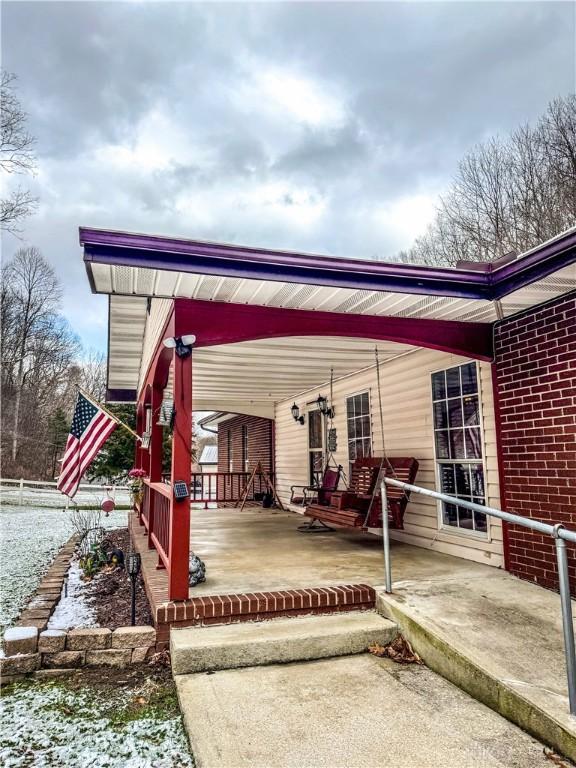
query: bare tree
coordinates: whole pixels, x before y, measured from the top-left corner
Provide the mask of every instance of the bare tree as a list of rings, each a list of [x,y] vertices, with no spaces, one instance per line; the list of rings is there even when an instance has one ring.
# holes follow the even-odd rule
[[[493,260],[512,251],[522,252],[576,224],[576,95],[553,100],[535,126],[522,125],[506,139],[494,138],[474,148],[459,164],[457,173],[446,195],[440,199],[435,218],[425,234],[417,239],[411,249],[400,254],[401,260],[430,264],[453,264],[461,260],[474,261]]]
[[[61,297],[61,289],[53,268],[35,247],[19,249],[2,271],[2,319],[5,323],[2,335],[2,377],[4,409],[8,398],[11,406],[11,459],[15,462],[18,449],[22,404],[25,385],[33,392],[36,409],[44,398],[54,398],[54,383],[70,365],[76,342],[64,320],[57,314]]]
[[[98,402],[104,401],[106,396],[107,368],[105,355],[103,353],[90,350],[80,362],[80,386]]]
[[[23,109],[15,93],[15,75],[2,70],[0,74],[0,126],[0,167],[5,174],[19,174],[34,173],[36,165],[35,140],[26,129],[27,115]],[[28,191],[18,187],[0,201],[0,228],[15,233],[19,233],[21,220],[31,214],[37,206],[37,200]]]

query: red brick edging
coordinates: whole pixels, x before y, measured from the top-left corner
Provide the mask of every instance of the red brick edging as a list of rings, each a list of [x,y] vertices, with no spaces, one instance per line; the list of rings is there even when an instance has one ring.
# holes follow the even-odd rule
[[[203,596],[190,599],[186,601],[165,603],[157,606],[155,613],[155,622],[158,633],[158,641],[168,641],[169,627],[204,626],[249,621],[257,621],[308,614],[319,614],[372,609],[375,604],[376,592],[371,586],[364,584],[328,587],[308,588],[239,594]]]

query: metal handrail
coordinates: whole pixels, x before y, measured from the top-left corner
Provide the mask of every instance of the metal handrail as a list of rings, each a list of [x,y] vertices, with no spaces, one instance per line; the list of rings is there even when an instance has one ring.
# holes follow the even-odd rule
[[[388,507],[386,485],[392,486],[411,492],[431,497],[437,500],[482,513],[488,516],[497,518],[509,523],[525,527],[554,538],[558,570],[564,644],[569,699],[570,715],[576,715],[576,657],[567,555],[565,540],[576,543],[576,532],[567,529],[560,523],[553,525],[521,516],[491,507],[485,506],[439,492],[383,476],[380,481],[382,513],[382,526],[385,568],[385,593],[392,593],[389,525],[388,514],[385,513]]]

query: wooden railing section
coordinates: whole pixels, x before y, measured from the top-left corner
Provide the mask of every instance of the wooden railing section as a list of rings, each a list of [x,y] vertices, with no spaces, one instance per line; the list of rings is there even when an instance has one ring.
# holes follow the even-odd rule
[[[150,491],[152,499],[152,509],[153,513],[149,533],[149,539],[157,551],[160,559],[167,569],[169,565],[170,521],[172,492],[170,487],[162,483],[150,483]]]
[[[146,531],[149,548],[155,548],[158,554],[160,567],[170,568],[169,557],[169,552],[171,520],[170,521],[172,491],[170,486],[161,482],[151,482],[145,478],[142,503],[140,507],[140,520]]]
[[[140,523],[144,528],[144,533],[147,537],[149,549],[155,549],[158,555],[158,567],[170,571],[171,533],[175,521],[171,517],[174,504],[172,498],[172,486],[165,482],[152,482],[145,477],[141,502],[137,507]],[[202,503],[207,507],[211,504],[233,503],[240,500],[251,476],[249,472],[216,472],[212,473],[192,473],[189,503]],[[267,489],[263,475],[256,475],[247,495],[247,502],[261,500]],[[188,564],[173,563],[174,567],[188,568]],[[189,501],[181,501],[176,504],[185,504]]]
[[[251,472],[212,472],[208,473],[192,473],[190,498],[192,503],[203,503],[207,507],[209,503],[227,503],[239,501],[251,476]],[[256,475],[247,497],[247,501],[261,500],[261,496],[268,490],[263,475]],[[270,478],[273,482],[273,477],[269,474]]]

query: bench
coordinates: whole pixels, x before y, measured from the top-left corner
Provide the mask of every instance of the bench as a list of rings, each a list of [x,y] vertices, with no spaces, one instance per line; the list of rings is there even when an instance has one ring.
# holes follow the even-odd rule
[[[381,502],[379,489],[375,488],[382,470],[389,477],[412,484],[415,480],[418,469],[418,460],[410,457],[391,457],[387,459],[376,457],[357,458],[352,465],[350,481],[348,490],[332,492],[328,503],[323,504],[318,501],[307,506],[304,512],[306,516],[327,526],[332,525],[345,528],[356,528],[362,530],[381,527]],[[388,513],[390,528],[403,529],[404,514],[409,500],[409,492],[387,485]]]

